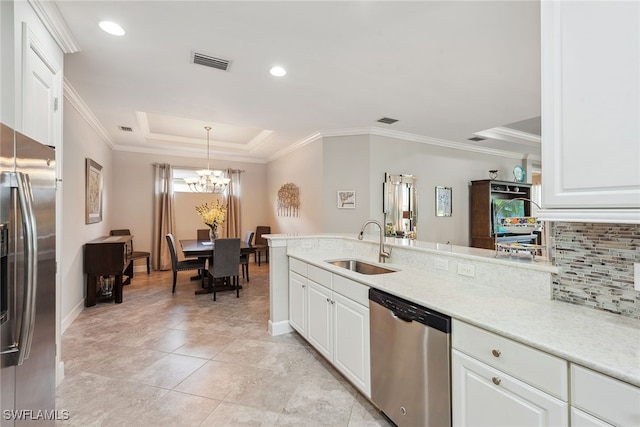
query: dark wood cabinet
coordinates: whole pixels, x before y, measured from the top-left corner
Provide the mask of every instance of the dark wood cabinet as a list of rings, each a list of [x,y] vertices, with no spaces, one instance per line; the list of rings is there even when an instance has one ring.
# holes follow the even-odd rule
[[[495,230],[496,226],[495,216],[497,212],[504,216],[530,216],[531,203],[529,202],[531,195],[531,184],[514,182],[490,180],[471,181],[470,194],[470,228],[471,246],[480,248],[495,249],[496,233],[499,240],[507,241],[511,238],[517,241],[535,240],[536,235],[516,235]],[[513,202],[506,201],[519,198],[528,200]]]
[[[85,244],[84,253],[84,268],[86,275],[86,289],[85,306],[88,307],[95,305],[99,299],[102,299],[99,278],[102,276],[114,276],[115,280],[113,286],[113,300],[117,303],[122,303],[123,299],[123,286],[129,283],[133,273],[133,262],[130,249],[132,236],[105,236],[94,240]]]

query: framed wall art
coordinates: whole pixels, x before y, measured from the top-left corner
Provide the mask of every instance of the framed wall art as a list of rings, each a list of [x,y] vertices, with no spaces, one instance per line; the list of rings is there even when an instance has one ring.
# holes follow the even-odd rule
[[[89,158],[86,158],[86,176],[85,174],[86,188],[85,196],[86,208],[85,223],[88,224],[102,222],[103,190],[103,185],[102,166],[96,162]]]
[[[353,190],[338,190],[337,193],[337,207],[340,209],[355,209],[356,205],[356,192]]]
[[[452,216],[452,187],[435,186],[436,196],[436,216],[442,216],[440,217],[448,216]]]

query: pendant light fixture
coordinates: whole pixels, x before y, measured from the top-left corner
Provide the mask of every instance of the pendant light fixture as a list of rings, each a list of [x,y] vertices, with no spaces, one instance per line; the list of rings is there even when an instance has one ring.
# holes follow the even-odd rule
[[[207,132],[207,169],[200,170],[196,171],[198,176],[184,179],[190,190],[194,192],[205,193],[223,193],[226,189],[230,179],[223,176],[224,172],[220,170],[211,170],[209,166],[209,147],[210,143],[209,140],[211,128],[209,125],[204,127]]]

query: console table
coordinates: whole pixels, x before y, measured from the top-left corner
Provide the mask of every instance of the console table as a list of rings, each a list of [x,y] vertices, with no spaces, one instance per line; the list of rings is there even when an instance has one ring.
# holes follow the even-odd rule
[[[106,236],[98,238],[85,244],[84,253],[84,268],[86,275],[86,288],[85,307],[94,306],[100,298],[102,299],[98,278],[101,276],[115,276],[113,288],[113,300],[117,303],[122,303],[123,299],[123,286],[130,283],[131,278],[133,274],[133,262],[130,251],[132,236],[128,235],[125,236]]]

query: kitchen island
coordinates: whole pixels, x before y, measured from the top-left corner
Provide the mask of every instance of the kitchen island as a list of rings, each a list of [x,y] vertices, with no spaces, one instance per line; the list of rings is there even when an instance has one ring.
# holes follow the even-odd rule
[[[391,251],[391,257],[384,266],[398,271],[377,275],[364,275],[330,264],[325,261],[349,258],[377,264],[379,247],[377,236],[367,236],[360,242],[355,236],[337,235],[314,235],[310,236],[270,235],[268,237],[271,253],[270,291],[271,307],[269,327],[273,335],[289,332],[289,260],[294,259],[367,286],[385,291],[452,317],[456,320],[560,358],[578,366],[588,368],[636,387],[640,386],[640,321],[622,316],[551,300],[552,277],[559,270],[548,262],[518,257],[496,256],[494,251],[401,239],[385,238],[385,248]]]

